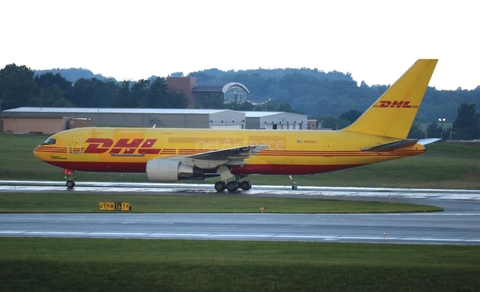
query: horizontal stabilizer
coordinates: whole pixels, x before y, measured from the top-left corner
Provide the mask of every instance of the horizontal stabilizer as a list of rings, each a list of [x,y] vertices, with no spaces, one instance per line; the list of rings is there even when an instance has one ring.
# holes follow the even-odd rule
[[[375,146],[366,148],[362,148],[361,150],[367,152],[386,152],[411,146],[416,144],[419,141],[416,139],[405,139],[407,140],[402,140],[388,143],[382,144]]]
[[[430,144],[438,141],[442,139],[438,138],[429,138],[427,139],[422,139],[418,141],[419,144],[424,145]]]

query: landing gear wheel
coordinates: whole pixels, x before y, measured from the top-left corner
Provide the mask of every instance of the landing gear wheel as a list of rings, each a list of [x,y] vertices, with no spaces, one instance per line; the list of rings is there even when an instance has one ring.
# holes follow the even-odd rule
[[[239,185],[237,181],[229,181],[231,182],[227,183],[226,187],[229,192],[235,192],[239,187]]]
[[[226,188],[226,186],[224,182],[222,181],[218,181],[220,182],[216,182],[214,187],[217,192],[223,192]]]
[[[245,190],[250,190],[252,186],[251,182],[247,180],[246,181],[242,181],[240,184],[240,187],[241,189],[247,191]]]
[[[73,179],[74,170],[69,169],[65,168],[64,170],[63,168],[63,174],[65,175],[65,179],[67,179],[67,180],[66,184],[67,188],[71,189],[75,187],[75,183]]]
[[[66,183],[67,188],[71,189],[75,187],[75,181],[71,180],[68,180]]]

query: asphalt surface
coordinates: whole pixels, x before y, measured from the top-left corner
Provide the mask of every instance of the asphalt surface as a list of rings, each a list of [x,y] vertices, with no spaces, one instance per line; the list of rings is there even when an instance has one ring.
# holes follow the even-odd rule
[[[133,213],[77,214],[0,214],[0,237],[118,238],[213,240],[280,241],[392,243],[411,244],[435,244],[480,245],[480,191],[407,189],[349,188],[309,187],[299,186],[297,190],[292,190],[290,186],[255,186],[252,190],[236,194],[247,196],[318,197],[354,200],[369,200],[434,205],[444,208],[444,212],[397,214],[208,214],[137,214]],[[63,182],[34,182],[0,181],[0,192],[79,192],[114,192],[145,193],[174,193],[181,195],[196,193],[215,193],[212,185],[166,184],[78,183],[74,190],[66,189]]]

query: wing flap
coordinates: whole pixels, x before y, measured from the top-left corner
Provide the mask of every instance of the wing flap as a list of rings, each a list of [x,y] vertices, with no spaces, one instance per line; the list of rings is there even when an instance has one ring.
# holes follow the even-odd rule
[[[231,166],[240,166],[245,164],[245,159],[267,148],[267,146],[261,145],[250,145],[252,146],[247,146],[230,148],[210,151],[202,153],[185,156],[186,159],[190,160],[192,164],[200,168],[206,169],[210,169],[218,167],[222,165]]]

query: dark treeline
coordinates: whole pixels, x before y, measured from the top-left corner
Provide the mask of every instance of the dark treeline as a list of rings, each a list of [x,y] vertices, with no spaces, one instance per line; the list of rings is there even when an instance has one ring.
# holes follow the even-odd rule
[[[358,85],[349,73],[327,72],[307,68],[295,69],[286,69],[262,69],[238,71],[224,71],[212,69],[191,73],[188,77],[196,77],[198,82],[239,82],[245,85],[250,91],[248,98],[251,102],[239,104],[217,104],[215,108],[226,108],[236,110],[264,110],[302,113],[318,120],[325,128],[342,128],[354,121],[387,89],[389,85],[368,85],[362,82]],[[153,76],[147,79],[118,82],[114,79],[96,75],[85,69],[54,69],[50,71],[33,71],[25,66],[11,64],[0,70],[0,108],[7,109],[26,106],[61,107],[139,108],[187,108],[189,99],[182,93],[172,91],[167,85],[165,78]],[[473,90],[438,90],[429,86],[411,134],[417,138],[430,137],[438,137],[464,139],[468,137],[480,138],[480,130],[475,130],[480,120],[475,108],[480,106],[480,86]],[[418,123],[428,124],[427,129],[419,129]],[[171,76],[184,76],[180,71]],[[439,118],[447,120],[439,123]],[[465,128],[470,123],[469,129]]]
[[[136,82],[125,81],[119,82],[112,79],[101,80],[95,77],[78,79],[73,82],[66,79],[59,73],[48,72],[35,75],[33,71],[25,66],[19,66],[11,64],[0,70],[0,97],[2,109],[7,109],[26,106],[41,107],[87,107],[110,108],[186,108],[188,104],[188,99],[185,94],[172,91],[166,84],[166,79],[158,77],[147,80],[142,79]]]

